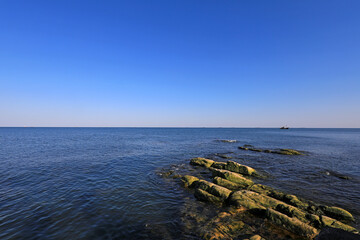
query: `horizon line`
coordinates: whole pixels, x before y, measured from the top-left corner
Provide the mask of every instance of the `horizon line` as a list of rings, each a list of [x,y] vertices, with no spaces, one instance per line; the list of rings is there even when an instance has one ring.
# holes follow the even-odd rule
[[[209,127],[189,126],[190,127],[181,126],[171,127],[167,126],[161,127],[163,126],[0,126],[0,128],[250,128],[248,129],[255,128],[267,128],[280,129],[280,127]],[[289,129],[356,129],[360,129],[360,127],[289,127]]]

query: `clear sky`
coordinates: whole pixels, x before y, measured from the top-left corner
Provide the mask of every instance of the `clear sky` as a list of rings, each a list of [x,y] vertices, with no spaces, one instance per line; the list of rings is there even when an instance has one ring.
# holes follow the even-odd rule
[[[285,124],[291,127],[360,127],[360,0],[355,0],[270,0],[227,1],[203,0],[138,0],[118,1],[64,0],[54,1],[0,0],[0,126],[150,126],[161,127],[278,127]]]

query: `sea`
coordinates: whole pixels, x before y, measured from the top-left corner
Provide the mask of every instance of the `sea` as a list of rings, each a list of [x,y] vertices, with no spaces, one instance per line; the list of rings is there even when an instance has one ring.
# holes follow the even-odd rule
[[[227,154],[232,156],[234,161],[253,167],[266,177],[260,182],[282,191],[322,204],[341,207],[351,212],[356,219],[355,227],[360,227],[360,129],[309,129],[303,128],[284,130],[272,128],[29,128],[0,128],[0,239],[199,239],[197,235],[184,230],[181,214],[181,207],[186,199],[193,199],[193,195],[174,180],[170,181],[162,175],[168,169],[176,169],[182,166],[188,166],[190,159],[194,157],[213,157],[217,154]],[[245,144],[267,149],[290,148],[306,152],[304,156],[289,156],[257,152],[244,151],[237,148]],[[237,140],[231,143],[219,140]]]

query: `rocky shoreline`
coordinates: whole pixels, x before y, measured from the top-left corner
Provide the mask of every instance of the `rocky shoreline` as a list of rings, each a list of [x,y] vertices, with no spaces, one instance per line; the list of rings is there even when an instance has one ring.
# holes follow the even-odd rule
[[[299,198],[297,196],[279,191],[268,186],[256,183],[263,176],[251,167],[230,160],[223,162],[198,157],[190,160],[190,171],[196,174],[178,174],[174,171],[168,172],[163,176],[179,179],[183,187],[193,193],[196,199],[216,208],[218,213],[210,219],[200,215],[192,214],[192,224],[204,224],[199,238],[208,240],[225,239],[266,239],[260,233],[265,231],[268,239],[280,238],[285,239],[289,237],[293,239],[327,239],[321,237],[323,231],[329,228],[348,232],[353,238],[347,239],[360,239],[359,231],[350,225],[355,221],[352,214],[342,208],[317,204],[311,201]],[[290,155],[299,155],[304,153],[290,149],[282,149],[280,150],[261,150],[267,152]],[[191,211],[191,202],[189,202],[187,211]],[[238,148],[245,150],[251,149],[245,146]]]

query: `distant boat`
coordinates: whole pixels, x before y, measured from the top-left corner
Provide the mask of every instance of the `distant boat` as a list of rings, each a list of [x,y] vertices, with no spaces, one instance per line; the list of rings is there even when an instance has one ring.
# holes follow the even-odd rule
[[[285,126],[283,126],[279,129],[289,129],[289,127]]]

